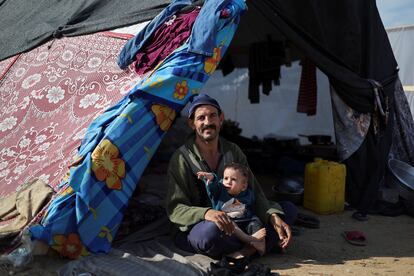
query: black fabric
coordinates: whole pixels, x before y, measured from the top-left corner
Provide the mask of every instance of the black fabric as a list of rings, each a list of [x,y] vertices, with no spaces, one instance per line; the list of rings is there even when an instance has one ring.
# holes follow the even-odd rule
[[[59,38],[63,36],[73,36],[97,32],[124,26],[149,20],[155,17],[170,1],[166,0],[73,0],[69,1],[51,0],[9,0],[0,2],[0,60],[31,49],[53,38]]]
[[[255,43],[250,46],[249,53],[249,98],[251,103],[259,103],[260,99],[259,86],[262,85],[262,90],[263,94],[268,95],[272,89],[272,80],[275,84],[279,83],[281,72],[280,67],[282,63],[284,63],[285,58],[284,43],[280,41],[277,42],[271,41],[261,42]]]
[[[259,89],[260,83],[259,81],[255,79],[250,77],[250,74],[249,76],[249,80],[248,97],[249,99],[252,104],[261,102],[260,101],[260,91]]]
[[[235,66],[232,59],[231,55],[227,54],[223,57],[223,58],[219,64],[219,69],[221,69],[223,76],[226,76],[232,72],[235,68]]]
[[[374,111],[374,99],[372,87],[368,79],[376,80],[384,86],[384,91],[386,95],[394,93],[394,84],[397,77],[397,64],[376,6],[375,0],[362,1],[358,0],[336,1],[314,0],[269,0],[255,1],[251,0],[248,4],[255,6],[265,18],[291,41],[327,75],[338,94],[349,106],[359,112],[365,113]]]
[[[414,167],[414,124],[413,119],[407,99],[404,93],[403,88],[399,79],[396,83],[395,94],[395,99],[394,104],[391,108],[395,109],[394,116],[395,121],[393,131],[393,139],[390,157],[391,158],[397,159],[410,164]]]
[[[373,122],[374,118],[371,118],[371,124],[365,139],[360,148],[349,158],[345,162],[347,172],[346,181],[346,198],[348,203],[359,212],[366,214],[372,211],[378,198],[380,187],[385,179],[385,174],[387,166],[388,157],[391,147],[394,123],[393,116],[393,110],[391,116],[386,125]],[[390,101],[393,103],[393,97],[390,97]],[[379,122],[383,118],[378,116]]]

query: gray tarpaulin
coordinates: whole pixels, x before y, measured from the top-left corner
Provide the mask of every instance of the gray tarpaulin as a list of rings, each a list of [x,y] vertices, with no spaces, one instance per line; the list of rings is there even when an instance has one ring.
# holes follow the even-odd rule
[[[54,38],[58,38],[62,36],[73,36],[111,29],[149,20],[155,17],[170,1],[168,0],[67,0],[63,1],[57,0],[0,0],[0,60],[31,49]]]

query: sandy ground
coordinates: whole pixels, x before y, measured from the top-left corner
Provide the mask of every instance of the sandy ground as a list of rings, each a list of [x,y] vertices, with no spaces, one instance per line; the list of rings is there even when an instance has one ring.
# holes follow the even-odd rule
[[[348,211],[341,214],[334,215],[318,216],[321,222],[321,229],[311,229],[301,228],[301,234],[296,237],[286,253],[282,255],[274,254],[263,257],[258,261],[265,264],[281,275],[414,275],[414,218],[407,216],[392,217],[370,216],[369,221],[360,222],[351,218],[352,212]],[[355,246],[348,243],[340,234],[345,230],[358,230],[363,232],[367,239],[367,246]]]
[[[351,218],[352,213],[348,211],[340,214],[321,216],[317,216],[321,222],[321,229],[300,228],[301,232],[299,236],[296,236],[285,254],[271,254],[256,260],[265,264],[281,275],[385,275],[414,275],[414,218],[406,216],[393,217],[373,216],[366,222],[358,222]],[[14,275],[56,275],[55,271],[67,260],[48,256],[50,257],[37,257],[28,270],[23,271]],[[345,230],[359,230],[366,234],[367,246],[361,247],[348,244],[340,234]],[[312,214],[312,213],[302,210],[305,213]]]
[[[281,275],[311,275],[323,276],[334,275],[414,275],[414,218],[405,215],[396,217],[370,216],[368,221],[360,222],[351,218],[352,212],[348,211],[339,214],[327,215],[317,215],[302,208],[300,212],[316,216],[320,221],[320,229],[300,228],[300,235],[294,238],[285,254],[270,254],[255,260],[270,267],[273,272],[277,272]],[[13,275],[41,276],[55,275],[60,266],[64,265],[68,261],[58,257],[36,257],[28,269]],[[357,246],[349,244],[340,234],[347,230],[358,230],[363,232],[367,240],[367,246]],[[264,176],[259,178],[266,194],[271,195],[271,178]]]

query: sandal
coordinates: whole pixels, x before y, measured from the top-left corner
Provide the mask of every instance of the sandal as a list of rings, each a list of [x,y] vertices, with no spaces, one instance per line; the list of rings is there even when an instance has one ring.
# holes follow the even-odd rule
[[[262,264],[254,263],[256,264],[249,265],[249,266],[244,272],[239,275],[242,276],[277,276],[280,275],[276,272],[271,272],[271,269],[268,267]]]
[[[209,276],[225,276],[238,275],[246,270],[246,268],[248,264],[249,263],[248,258],[241,258],[237,259],[231,257],[223,256],[221,260],[217,263],[212,262],[210,263],[210,267],[207,272]]]
[[[369,219],[366,213],[361,212],[357,211],[358,212],[354,212],[352,215],[352,219],[353,218],[359,221],[367,221]]]
[[[342,235],[349,244],[360,246],[365,246],[366,244],[366,239],[364,234],[360,231],[355,231],[344,231],[342,234]]]

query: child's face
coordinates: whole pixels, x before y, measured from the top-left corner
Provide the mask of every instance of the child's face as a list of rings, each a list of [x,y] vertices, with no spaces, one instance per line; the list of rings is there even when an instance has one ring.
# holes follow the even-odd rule
[[[246,189],[248,185],[247,182],[247,178],[239,171],[232,168],[226,168],[223,174],[223,185],[227,190],[227,192],[231,195],[238,195],[238,194]]]

